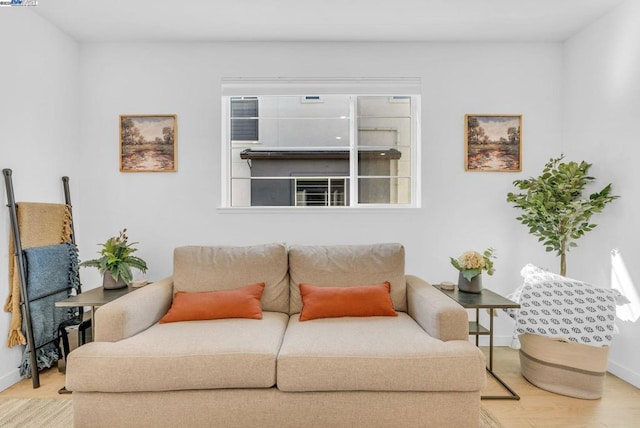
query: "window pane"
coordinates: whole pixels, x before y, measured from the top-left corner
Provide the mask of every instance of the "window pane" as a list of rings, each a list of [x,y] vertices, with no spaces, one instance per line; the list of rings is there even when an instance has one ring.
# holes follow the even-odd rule
[[[251,207],[251,182],[250,178],[236,179],[235,178],[231,180],[231,207]]]
[[[231,119],[231,137],[232,141],[259,141],[259,125],[257,119]]]
[[[407,118],[382,118],[360,117],[358,120],[358,146],[384,146],[391,147],[399,145],[411,146],[411,119]]]
[[[232,150],[231,175],[232,178],[251,178],[251,166],[246,160],[241,158],[241,155],[243,148],[238,148],[234,147]]]
[[[359,178],[358,183],[358,195],[359,203],[364,204],[411,204],[411,180],[407,177],[390,177],[388,178]]]
[[[357,105],[358,111],[358,116],[363,117],[371,116],[376,117],[404,117],[409,118],[411,114],[411,97],[405,96],[359,96]]]
[[[412,173],[411,145],[412,137],[411,119],[405,118],[367,117],[358,119],[358,140],[359,166],[358,171],[359,175],[372,176],[401,176],[410,177]]]
[[[358,149],[358,175],[363,176],[410,176],[410,147],[399,147],[388,149]]]
[[[350,114],[350,96],[337,95],[327,95],[317,96],[309,93],[309,95],[291,96],[264,96],[258,97],[260,105],[260,118],[348,118]]]
[[[293,206],[324,207],[347,206],[353,204],[412,205],[413,156],[415,140],[416,118],[412,116],[412,97],[401,96],[309,95],[290,96],[230,97],[228,128],[230,163],[231,205],[235,207],[264,206]],[[357,179],[358,200],[351,200],[349,182]],[[351,156],[357,153],[356,171],[351,170]],[[357,117],[350,117],[353,111]]]
[[[251,180],[251,206],[293,206],[293,180],[288,178],[276,179],[254,179]]]
[[[300,178],[296,179],[296,206],[344,206],[348,204],[348,180],[344,178],[327,178]]]
[[[298,96],[258,96],[256,101],[259,105],[259,118],[257,122],[259,129],[259,143],[261,147],[269,148],[302,147],[349,147],[349,133],[350,97],[342,95],[334,96],[302,95]],[[250,126],[245,123],[253,119],[244,119],[244,126]]]
[[[231,99],[230,109],[231,115],[231,141],[258,141],[259,137],[258,106],[258,99]]]
[[[286,119],[260,119],[260,123],[261,137],[260,142],[261,146],[266,148],[305,147],[349,147],[349,119],[331,119],[317,118],[313,119],[299,118],[288,118]]]
[[[258,117],[258,98],[231,98],[231,118],[237,118],[241,117],[245,118],[250,117]]]
[[[254,177],[232,179],[232,206],[237,207],[262,206],[309,206],[313,207],[334,206],[344,206],[349,204],[349,179],[344,177],[293,177],[265,178]]]

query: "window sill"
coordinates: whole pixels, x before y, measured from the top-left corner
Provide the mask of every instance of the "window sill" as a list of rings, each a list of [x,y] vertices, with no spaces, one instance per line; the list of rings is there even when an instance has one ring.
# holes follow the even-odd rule
[[[352,214],[357,213],[374,213],[378,214],[385,213],[416,213],[420,211],[420,207],[404,206],[377,206],[373,207],[218,207],[217,211],[223,214],[289,214],[294,213],[298,214],[319,213],[329,213],[333,214],[338,213]]]

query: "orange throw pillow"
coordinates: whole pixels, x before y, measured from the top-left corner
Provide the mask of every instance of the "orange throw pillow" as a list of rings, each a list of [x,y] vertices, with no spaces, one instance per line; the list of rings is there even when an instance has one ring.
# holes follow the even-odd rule
[[[303,306],[298,320],[303,321],[321,318],[344,317],[391,316],[397,316],[390,295],[390,282],[383,283],[385,284],[348,287],[322,287],[305,284],[299,285]]]
[[[163,323],[197,320],[207,320],[229,318],[241,318],[262,319],[262,313],[260,301],[266,283],[258,283],[237,289],[206,292],[198,292],[192,293],[177,291],[175,295],[169,312],[158,322]]]

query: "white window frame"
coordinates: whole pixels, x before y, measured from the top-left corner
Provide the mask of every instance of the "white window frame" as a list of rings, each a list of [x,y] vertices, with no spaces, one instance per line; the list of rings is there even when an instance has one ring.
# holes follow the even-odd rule
[[[235,211],[302,211],[365,210],[369,209],[392,210],[421,208],[421,94],[419,78],[389,79],[315,79],[277,78],[251,79],[233,78],[223,80],[221,102],[221,201],[220,208]],[[349,125],[350,133],[349,155],[350,162],[349,193],[350,199],[345,206],[310,207],[306,206],[244,206],[240,207],[232,205],[232,156],[232,144],[230,140],[230,98],[239,96],[244,97],[277,96],[292,95],[303,97],[310,94],[315,95],[338,95],[351,96]],[[411,204],[384,204],[358,203],[358,157],[357,100],[358,96],[389,96],[410,97],[411,113],[411,163],[410,190]],[[404,91],[405,86],[412,88],[410,92]],[[303,90],[298,88],[312,86]],[[352,86],[355,90],[344,86]]]

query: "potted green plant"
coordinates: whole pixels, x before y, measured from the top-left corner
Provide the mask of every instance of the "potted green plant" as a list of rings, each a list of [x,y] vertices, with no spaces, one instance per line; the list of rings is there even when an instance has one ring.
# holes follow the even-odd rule
[[[84,261],[80,265],[84,267],[96,267],[103,276],[103,287],[106,289],[115,289],[125,287],[131,283],[133,278],[132,268],[140,270],[144,274],[147,269],[147,265],[145,261],[138,257],[131,255],[138,250],[134,246],[138,242],[128,243],[127,229],[126,228],[121,231],[117,237],[110,237],[104,244],[97,244],[102,246],[100,258]]]
[[[583,198],[583,191],[595,178],[587,175],[592,164],[584,162],[563,162],[564,154],[557,158],[552,158],[546,163],[540,176],[522,180],[516,180],[512,183],[523,193],[508,193],[506,200],[524,212],[516,219],[529,228],[529,233],[538,237],[538,241],[542,242],[547,252],[555,251],[560,258],[560,274],[566,277],[566,253],[572,248],[578,245],[574,242],[587,232],[593,230],[597,225],[591,222],[592,215],[601,212],[606,205],[619,197],[611,194],[611,183],[599,191],[589,195],[588,199]]]
[[[457,258],[450,257],[450,262],[459,272],[458,285],[458,289],[463,292],[478,293],[482,292],[482,279],[481,272],[486,269],[488,275],[492,275],[495,271],[492,259],[495,259],[494,248],[489,248],[481,254],[475,251],[469,251],[465,252]]]

